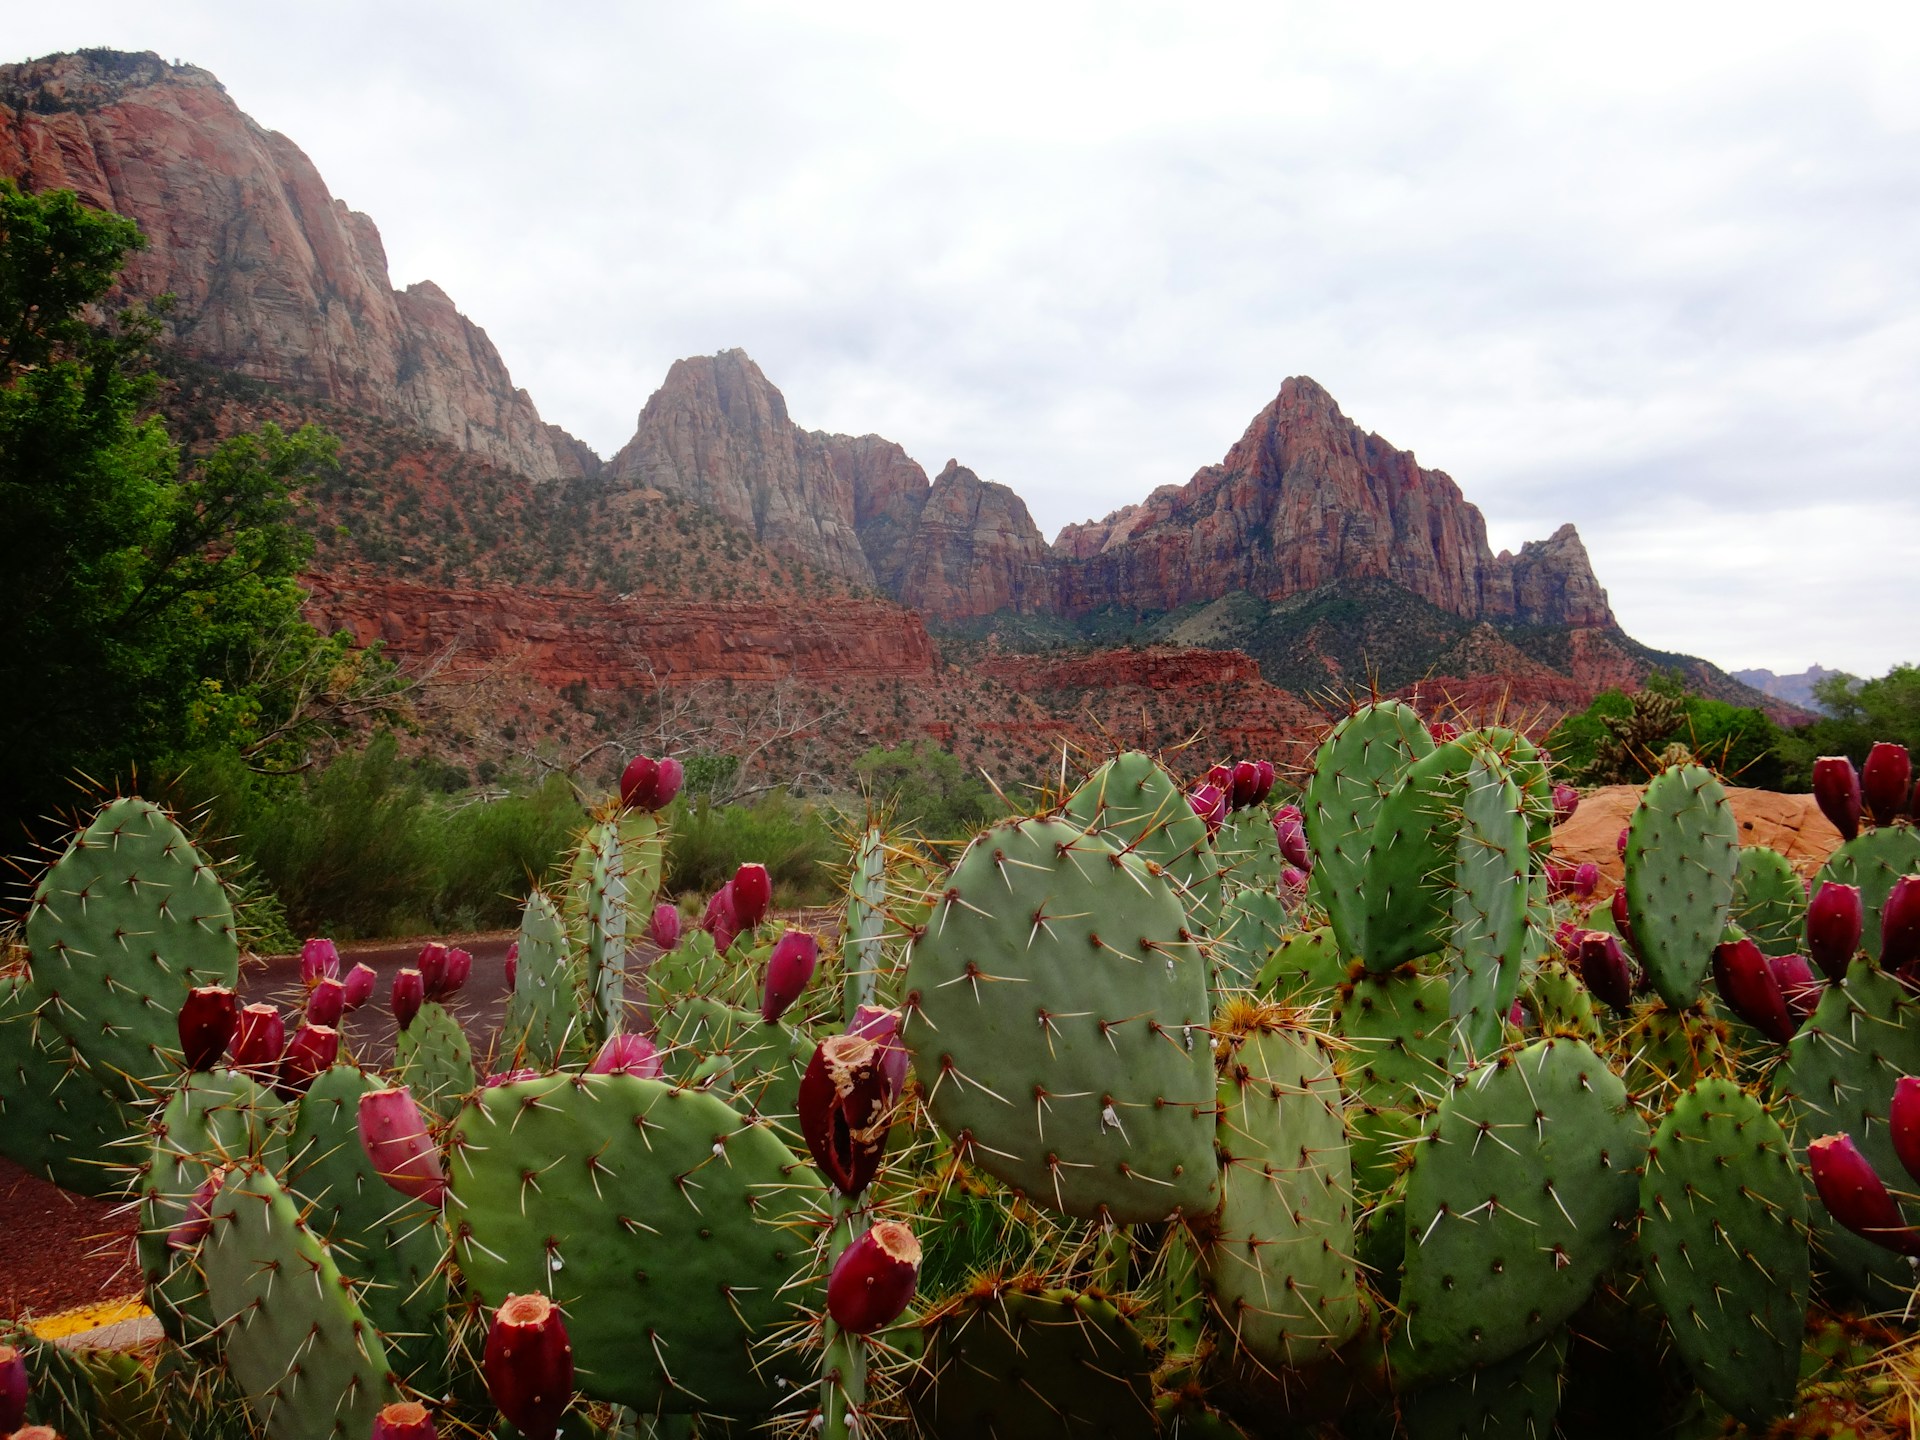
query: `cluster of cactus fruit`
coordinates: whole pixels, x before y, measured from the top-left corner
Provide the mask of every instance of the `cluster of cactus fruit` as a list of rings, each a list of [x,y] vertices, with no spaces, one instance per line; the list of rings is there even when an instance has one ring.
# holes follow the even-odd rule
[[[374,984],[319,941],[302,957],[303,1019],[290,1041],[277,1008],[236,1005],[237,945],[220,881],[164,813],[133,799],[109,804],[40,882],[27,928],[31,972],[0,984],[0,1150],[80,1190],[134,1195],[148,1302],[209,1406],[241,1404],[253,1431],[277,1437],[712,1435],[760,1426],[815,1434],[1535,1436],[1563,1433],[1825,1434],[1904,1405],[1898,1381],[1859,1352],[1845,1307],[1898,1312],[1911,1301],[1920,1231],[1881,1176],[1919,1173],[1920,853],[1906,753],[1879,746],[1861,776],[1822,761],[1819,802],[1848,837],[1807,888],[1781,857],[1741,845],[1726,793],[1707,769],[1682,761],[1648,784],[1622,837],[1623,884],[1552,856],[1552,831],[1579,802],[1521,733],[1430,724],[1400,703],[1359,706],[1326,735],[1294,803],[1276,804],[1270,763],[1230,761],[1185,784],[1150,755],[1117,754],[1034,814],[996,822],[941,860],[870,822],[853,835],[837,946],[776,918],[766,869],[745,864],[688,926],[658,897],[662,809],[680,786],[677,764],[638,759],[581,840],[562,887],[530,895],[507,967],[507,1018],[480,1066],[447,1000],[472,959],[435,945],[395,982],[392,1063],[341,1055],[338,1022]],[[27,1349],[0,1348],[0,1428],[67,1414],[31,1398]],[[1610,1418],[1608,1374],[1641,1379]]]

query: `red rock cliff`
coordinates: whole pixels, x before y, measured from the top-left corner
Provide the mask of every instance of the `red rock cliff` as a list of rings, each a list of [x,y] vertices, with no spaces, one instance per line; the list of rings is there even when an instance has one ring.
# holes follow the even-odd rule
[[[598,464],[579,442],[543,423],[526,392],[515,388],[491,340],[429,282],[394,291],[380,237],[371,219],[332,197],[308,158],[287,137],[265,130],[241,112],[212,75],[194,67],[169,65],[156,56],[93,51],[0,67],[0,171],[32,190],[72,189],[87,203],[134,218],[150,242],[122,279],[130,296],[176,295],[169,339],[193,359],[414,426],[536,480],[591,473]]]

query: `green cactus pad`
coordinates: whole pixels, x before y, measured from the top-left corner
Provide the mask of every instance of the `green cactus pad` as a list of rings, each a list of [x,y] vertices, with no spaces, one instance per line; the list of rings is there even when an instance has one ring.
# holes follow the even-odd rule
[[[1677,1011],[1656,1000],[1637,1005],[1629,1022],[1610,1039],[1606,1049],[1628,1089],[1638,1102],[1657,1110],[1670,1104],[1676,1095],[1704,1078],[1732,1076],[1736,1056],[1729,1043],[1730,1029],[1704,997],[1693,1005]]]
[[[44,1018],[72,1044],[81,1062],[118,1098],[132,1105],[147,1101],[150,1087],[171,1081],[177,1062],[176,1018],[190,988],[237,984],[238,952],[231,907],[214,870],[162,809],[143,800],[116,799],[101,810],[35,887],[25,933],[32,952],[32,995]],[[124,1130],[137,1128],[136,1116],[128,1115]]]
[[[587,836],[590,848],[584,894],[584,994],[585,1040],[595,1048],[611,1034],[624,1027],[624,970],[629,913],[629,900],[618,819],[600,822]]]
[[[1271,951],[1253,983],[1256,993],[1268,999],[1300,1005],[1332,1005],[1339,987],[1347,978],[1347,966],[1328,926],[1292,933]]]
[[[876,1003],[884,970],[888,969],[882,940],[888,930],[886,849],[881,829],[870,825],[862,832],[851,859],[847,887],[847,903],[843,928],[843,1014],[851,1015],[859,1005]]]
[[[1070,1436],[1100,1436],[1107,1440],[1148,1440],[1159,1433],[1151,1398],[1152,1355],[1138,1330],[1111,1300],[1057,1289],[993,1285],[939,1307],[922,1324],[927,1358],[907,1382],[906,1399],[918,1432],[932,1440],[1063,1440]]]
[[[251,1414],[272,1440],[361,1440],[370,1433],[378,1409],[400,1398],[390,1381],[388,1357],[376,1331],[322,1243],[300,1222],[295,1206],[271,1174],[254,1166],[232,1170],[212,1207],[212,1225],[200,1257],[227,1364],[247,1394]]]
[[[1278,1007],[1241,1006],[1222,1017],[1228,1045],[1221,1066],[1218,1142],[1222,1163],[1222,1202],[1205,1256],[1213,1303],[1240,1348],[1265,1367],[1305,1366],[1339,1348],[1356,1332],[1365,1315],[1355,1267],[1351,1177],[1340,1095],[1328,1046],[1315,1035],[1288,1022]]]
[[[664,1050],[665,1074],[685,1084],[717,1086],[736,1108],[774,1121],[786,1135],[794,1130],[799,1081],[817,1045],[804,1033],[779,1021],[769,1026],[757,1012],[732,1007],[714,999],[693,996],[677,1000],[655,1014],[655,1037]]]
[[[1484,751],[1473,758],[1461,796],[1451,902],[1449,1004],[1455,1027],[1455,1061],[1484,1058],[1501,1045],[1502,1029],[1521,982],[1528,931],[1529,884],[1532,858],[1520,791],[1503,762]]]
[[[1789,1044],[1785,1061],[1774,1075],[1774,1095],[1787,1106],[1783,1122],[1793,1138],[1796,1161],[1804,1166],[1807,1145],[1825,1134],[1848,1133],[1881,1176],[1893,1184],[1904,1172],[1893,1149],[1887,1121],[1894,1084],[1903,1075],[1920,1074],[1920,1008],[1899,983],[1866,960],[1855,959],[1842,985],[1829,985],[1816,1009]],[[1907,1260],[1837,1225],[1814,1196],[1808,1206],[1816,1242],[1824,1255],[1822,1269],[1837,1277],[1848,1290],[1877,1309],[1902,1309],[1913,1293],[1914,1273]]]
[[[1552,1440],[1569,1340],[1565,1328],[1509,1359],[1420,1388],[1404,1398],[1402,1408],[1408,1440]]]
[[[309,1229],[326,1243],[340,1271],[355,1283],[359,1304],[379,1330],[399,1375],[414,1390],[435,1395],[446,1388],[447,1243],[438,1208],[407,1198],[380,1180],[359,1138],[359,1097],[384,1086],[355,1067],[340,1065],[318,1075],[298,1104],[289,1141],[285,1185],[308,1206],[303,1217]]]
[[[408,1087],[419,1105],[443,1122],[449,1119],[478,1084],[470,1045],[460,1022],[437,1001],[424,1002],[411,1024],[397,1033],[394,1070],[398,1083]]]
[[[1175,778],[1148,754],[1127,751],[1100,765],[1067,800],[1064,818],[1088,832],[1104,837],[1114,848],[1160,866],[1174,886],[1197,929],[1211,930],[1218,918],[1221,862],[1209,840],[1206,824],[1195,813]]]
[[[130,1110],[116,1098],[121,1086],[77,1062],[73,1046],[49,1024],[35,1017],[31,987],[19,976],[0,981],[0,1153],[66,1189],[104,1199],[120,1198],[125,1192],[128,1167],[135,1163],[136,1153],[126,1148]]]
[[[1212,1120],[1214,1093],[1206,962],[1186,929],[1186,915],[1169,882],[1136,857],[1062,820],[1020,820],[996,824],[975,838],[955,868],[927,931],[909,954],[903,1029],[932,1116],[969,1161],[1064,1214],[1128,1222],[1210,1211],[1219,1197]]]
[[[1294,922],[1277,894],[1252,888],[1234,891],[1224,903],[1213,946],[1217,972],[1216,987],[1231,989],[1249,989],[1257,987],[1258,978],[1275,949],[1282,944]]]
[[[1905,825],[1878,828],[1861,834],[1837,847],[1815,878],[1814,890],[1829,881],[1856,886],[1860,890],[1863,910],[1862,950],[1876,959],[1880,956],[1881,910],[1897,879],[1920,871],[1920,831]]]
[[[1763,845],[1741,848],[1730,921],[1770,956],[1790,954],[1802,951],[1807,897],[1803,883],[1785,856]]]
[[[1533,973],[1523,993],[1523,1002],[1531,1009],[1544,1036],[1568,1036],[1596,1046],[1602,1042],[1602,1030],[1590,993],[1568,967],[1557,961],[1543,964]]]
[[[1637,1200],[1637,1169],[1646,1152],[1647,1132],[1621,1084],[1593,1051],[1576,1040],[1550,1039],[1468,1073],[1440,1106],[1426,1139],[1415,1147],[1407,1184],[1405,1274],[1400,1295],[1403,1319],[1390,1348],[1397,1380],[1414,1384],[1502,1361],[1545,1339],[1577,1310],[1620,1249]]]
[[[1364,895],[1364,949],[1362,956],[1369,968],[1382,973],[1439,950],[1448,940],[1453,923],[1451,900],[1463,803],[1477,761],[1488,754],[1472,738],[1463,737],[1440,745],[1408,767],[1379,810],[1361,883]]]
[[[1681,1095],[1654,1135],[1641,1181],[1639,1245],[1649,1286],[1668,1319],[1676,1348],[1704,1390],[1745,1422],[1760,1427],[1793,1408],[1810,1277],[1806,1196],[1785,1135],[1758,1101],[1727,1079],[1708,1079]]]
[[[1409,967],[1386,975],[1363,974],[1339,988],[1334,1011],[1334,1029],[1342,1045],[1339,1057],[1341,1084],[1349,1099],[1347,1119],[1351,1138],[1353,1177],[1357,1193],[1368,1199],[1382,1194],[1402,1167],[1408,1143],[1421,1131],[1421,1116],[1450,1086],[1449,1054],[1454,1031],[1448,1009],[1448,982],[1443,975],[1427,975]]]
[[[1355,959],[1364,954],[1366,901],[1360,885],[1368,863],[1376,821],[1382,805],[1406,768],[1433,750],[1433,741],[1416,711],[1398,701],[1384,701],[1361,707],[1337,724],[1317,748],[1312,776],[1301,800],[1304,822],[1315,861],[1312,877],[1313,896],[1325,907],[1342,954]]]
[[[523,908],[515,982],[501,1031],[501,1067],[555,1069],[570,1052],[584,1050],[583,1021],[573,972],[569,962],[566,928],[557,907],[543,891],[532,891]]]
[[[1650,783],[1630,819],[1625,878],[1635,947],[1657,992],[1675,1009],[1683,1009],[1699,998],[1715,946],[1721,941],[1732,905],[1739,861],[1737,824],[1721,783],[1701,766],[1689,764],[1669,768]]]
[[[816,1298],[798,1280],[809,1268],[814,1222],[826,1207],[824,1185],[764,1125],[751,1122],[713,1095],[623,1075],[557,1075],[488,1088],[463,1109],[452,1130],[447,1216],[460,1269],[483,1304],[495,1308],[510,1294],[542,1292],[562,1306],[572,1344],[577,1383],[589,1396],[649,1412],[699,1412],[742,1418],[764,1415],[779,1398],[784,1356],[760,1343]]]
[[[718,954],[711,935],[704,930],[690,929],[675,948],[657,957],[647,969],[646,981],[649,1006],[656,1012],[687,996],[698,996],[717,999],[738,1007],[750,997],[751,988],[745,966]]]
[[[1271,808],[1264,804],[1228,813],[1212,842],[1223,887],[1226,893],[1251,890],[1271,894],[1277,890],[1282,864]]]

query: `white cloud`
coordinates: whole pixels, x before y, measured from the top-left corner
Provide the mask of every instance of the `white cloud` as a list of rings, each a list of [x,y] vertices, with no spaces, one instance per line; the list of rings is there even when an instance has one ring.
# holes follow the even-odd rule
[[[9,21],[17,55],[91,44],[151,49],[213,69],[249,113],[303,145],[337,194],[379,221],[398,283],[431,276],[490,334],[546,415],[611,454],[674,357],[743,345],[807,426],[891,435],[932,469],[951,455],[1020,491],[1047,533],[1214,462],[1290,373],[1313,374],[1358,422],[1455,475],[1505,546],[1574,519],[1628,629],[1648,642],[1785,670],[1816,661],[1870,672],[1920,655],[1920,571],[1898,537],[1920,535],[1920,243],[1920,20],[1893,5],[1535,7],[991,4],[941,12],[891,5],[571,5],[338,4],[320,8],[74,2]]]

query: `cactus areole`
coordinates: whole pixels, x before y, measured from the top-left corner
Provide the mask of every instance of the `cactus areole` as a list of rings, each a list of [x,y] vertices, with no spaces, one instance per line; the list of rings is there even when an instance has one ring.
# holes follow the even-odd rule
[[[530,1440],[551,1440],[572,1397],[574,1371],[571,1348],[559,1309],[545,1295],[536,1294],[510,1295],[496,1313],[486,1343],[483,1367],[489,1394],[501,1413]]]

